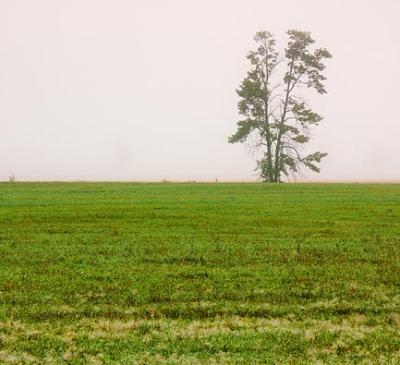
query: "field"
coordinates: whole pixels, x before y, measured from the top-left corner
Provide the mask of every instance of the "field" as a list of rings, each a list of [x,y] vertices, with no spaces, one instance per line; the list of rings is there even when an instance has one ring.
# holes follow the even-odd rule
[[[69,364],[313,364],[400,364],[400,185],[328,184],[199,184],[60,183],[2,183],[0,187],[0,363]]]

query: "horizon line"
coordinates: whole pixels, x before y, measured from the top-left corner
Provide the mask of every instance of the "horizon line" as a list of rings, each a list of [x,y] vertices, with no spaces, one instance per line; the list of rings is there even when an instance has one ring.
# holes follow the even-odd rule
[[[14,181],[4,180],[0,180],[0,183],[8,183],[12,184],[23,183],[138,183],[169,184],[196,183],[203,184],[201,183],[210,184],[210,183],[217,184],[240,183],[248,183],[261,184],[265,182],[258,180],[239,180],[217,179],[149,179],[142,180],[138,179],[136,180],[114,179],[85,179],[39,180],[34,180],[27,179],[23,180],[18,180]],[[352,179],[334,179],[318,180],[285,181],[281,183],[288,184],[338,184],[342,183],[344,184],[348,183],[359,184],[400,184],[400,179],[379,179],[375,180],[367,179],[362,179],[358,180]]]

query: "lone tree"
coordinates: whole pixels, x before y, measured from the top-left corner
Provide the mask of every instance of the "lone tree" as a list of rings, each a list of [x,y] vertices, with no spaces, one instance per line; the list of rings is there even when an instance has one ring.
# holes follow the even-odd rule
[[[309,32],[288,30],[289,41],[282,57],[276,49],[276,42],[271,32],[263,31],[256,33],[254,39],[258,46],[256,50],[249,53],[247,57],[251,64],[251,68],[237,91],[240,98],[238,105],[239,114],[244,118],[238,122],[236,133],[229,137],[229,143],[249,142],[254,149],[261,153],[261,157],[257,162],[257,169],[264,181],[276,183],[281,181],[282,176],[294,176],[303,166],[315,172],[320,172],[318,165],[327,154],[318,151],[310,154],[303,153],[305,145],[310,139],[310,128],[320,123],[323,117],[312,111],[303,97],[298,93],[301,88],[310,88],[321,94],[327,93],[322,82],[326,79],[322,73],[325,68],[323,60],[332,56],[325,48],[317,48],[313,47],[314,41]],[[281,74],[280,83],[279,78],[276,74]]]

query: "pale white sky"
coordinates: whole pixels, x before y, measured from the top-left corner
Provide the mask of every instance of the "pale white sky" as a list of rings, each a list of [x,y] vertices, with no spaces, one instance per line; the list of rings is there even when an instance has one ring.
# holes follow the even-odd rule
[[[326,72],[328,94],[310,99],[312,106],[326,118],[316,131],[312,147],[329,153],[320,176],[307,172],[302,180],[400,180],[400,117],[398,112],[400,76],[400,0],[328,0],[292,0],[280,1],[258,0],[205,0],[201,1],[179,0],[137,1],[107,0],[1,0],[0,9],[0,180],[6,180],[12,172],[20,180],[165,180],[256,180],[255,161],[244,146],[227,144],[227,137],[234,132],[238,117],[236,89],[247,70],[246,53],[254,47],[252,36],[258,30],[271,30],[282,43],[286,29],[310,30],[318,44],[327,47],[333,55]]]

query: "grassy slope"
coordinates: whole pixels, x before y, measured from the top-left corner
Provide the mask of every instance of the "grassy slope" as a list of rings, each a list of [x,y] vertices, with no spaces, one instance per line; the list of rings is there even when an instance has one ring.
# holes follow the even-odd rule
[[[301,184],[271,186],[260,184],[232,184],[19,183],[0,185],[0,362],[67,363],[200,363],[214,361],[218,363],[360,363],[400,363],[400,185],[323,185]]]

